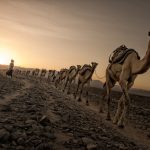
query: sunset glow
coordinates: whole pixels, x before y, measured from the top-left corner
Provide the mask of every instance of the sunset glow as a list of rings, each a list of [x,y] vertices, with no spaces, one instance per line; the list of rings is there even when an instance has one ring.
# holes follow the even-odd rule
[[[0,48],[0,64],[9,64],[11,59],[12,59],[12,57],[10,52],[11,51],[5,48]]]
[[[98,62],[97,72],[100,77],[105,76],[105,70],[108,64],[108,59],[111,52],[117,47],[123,44],[130,48],[134,48],[142,58],[145,54],[147,49],[148,39],[147,33],[150,29],[149,9],[150,1],[133,0],[132,2],[128,0],[124,1],[120,1],[116,0],[112,1],[88,0],[84,1],[78,0],[38,0],[0,0],[0,64],[8,64],[12,58],[15,60],[15,65],[19,66],[52,69],[58,70],[62,68],[68,68],[72,65],[80,65],[89,64],[93,61]],[[134,86],[139,88],[150,89],[150,85],[146,84],[150,76],[150,70],[148,72],[136,79]],[[95,75],[93,79],[97,79]]]

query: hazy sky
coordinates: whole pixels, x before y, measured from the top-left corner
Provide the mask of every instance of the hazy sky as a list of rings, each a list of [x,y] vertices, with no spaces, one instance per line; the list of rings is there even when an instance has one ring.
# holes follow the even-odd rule
[[[150,0],[0,0],[0,63],[4,62],[8,63],[11,58],[15,58],[15,64],[27,67],[35,67],[53,69],[67,68],[72,65],[83,64],[87,63],[88,64],[92,61],[98,62],[97,72],[99,76],[104,76],[106,67],[107,67],[109,54],[117,47],[123,44],[130,48],[136,49],[142,58],[145,54],[149,38],[148,38],[147,34],[150,29]],[[150,84],[146,84],[149,79],[150,81],[150,71],[142,75],[139,75],[135,83],[135,87],[142,88],[150,90]]]

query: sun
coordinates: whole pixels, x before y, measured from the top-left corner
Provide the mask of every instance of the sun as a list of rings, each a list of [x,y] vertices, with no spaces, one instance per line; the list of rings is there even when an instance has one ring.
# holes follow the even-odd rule
[[[11,59],[12,59],[12,57],[8,50],[3,48],[0,48],[0,64],[3,64],[8,65],[9,64]]]

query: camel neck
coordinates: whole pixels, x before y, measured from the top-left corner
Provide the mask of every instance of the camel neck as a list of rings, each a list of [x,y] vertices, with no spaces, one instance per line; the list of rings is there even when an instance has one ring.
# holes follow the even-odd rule
[[[149,40],[148,48],[145,55],[143,59],[139,60],[137,60],[137,63],[136,61],[134,69],[133,73],[136,74],[141,74],[146,72],[150,67],[150,42]]]

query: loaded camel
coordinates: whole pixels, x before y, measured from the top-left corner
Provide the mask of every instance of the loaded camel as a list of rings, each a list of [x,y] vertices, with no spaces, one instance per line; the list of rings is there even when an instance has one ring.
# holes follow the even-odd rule
[[[56,77],[56,72],[57,74],[56,70],[52,70],[51,76],[51,80],[53,83]]]
[[[39,73],[40,73],[40,69],[37,68],[37,70],[36,68],[33,76],[38,77]]]
[[[81,67],[80,65],[77,65],[77,67],[75,66],[71,66],[68,71],[65,83],[63,91],[65,91],[65,90],[68,84],[68,89],[67,94],[69,94],[70,90],[71,83],[74,81],[75,82],[76,77]]]
[[[57,73],[55,81],[55,86],[57,89],[58,85],[58,84],[62,84],[63,82],[66,78],[67,73],[68,69],[64,68],[66,69],[62,69]]]
[[[106,81],[104,85],[104,89],[106,93],[107,94],[103,96],[105,97],[106,95],[108,109],[107,116],[107,120],[111,120],[110,113],[110,94],[111,90],[118,81],[123,93],[121,97],[118,102],[118,107],[115,116],[113,120],[113,123],[118,125],[118,127],[124,127],[124,123],[126,118],[129,113],[130,102],[130,98],[128,92],[128,91],[133,85],[136,78],[138,74],[142,74],[146,72],[150,67],[150,42],[149,40],[148,48],[146,53],[143,59],[140,59],[140,58],[137,52],[133,49],[129,49],[124,46],[120,46],[115,52],[114,50],[114,55],[116,55],[116,57],[111,57],[113,58],[109,60],[110,64],[108,66],[106,70]],[[149,31],[149,35],[150,37],[150,33]],[[118,55],[115,54],[118,53]],[[99,108],[102,109],[102,107]]]
[[[92,65],[93,66],[89,65],[84,65],[81,69],[78,74],[77,89],[75,93],[75,97],[76,99],[77,95],[80,85],[81,87],[81,91],[80,89],[78,101],[81,101],[81,97],[83,90],[84,85],[87,84],[86,97],[86,104],[89,105],[88,100],[88,89],[90,86],[90,82],[92,78],[92,76],[98,64],[99,63],[93,62],[91,63]]]
[[[46,69],[42,69],[40,74],[40,78],[44,78],[47,72],[47,70]]]
[[[55,71],[56,70],[49,70],[48,75],[48,81],[52,81],[53,82],[54,81]]]
[[[28,77],[31,71],[29,70],[26,71],[26,76]]]
[[[50,81],[51,80],[51,76],[52,70],[48,70],[48,76],[47,81]]]
[[[61,69],[60,72],[59,84],[61,84],[62,85],[65,80],[67,75],[68,69]]]

